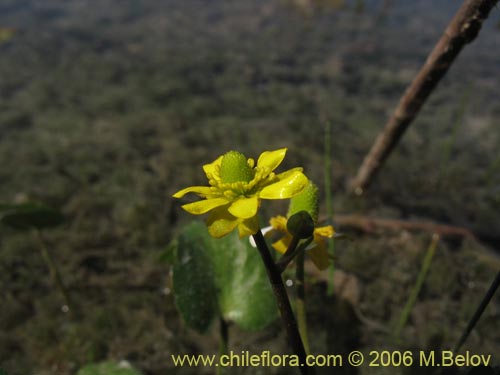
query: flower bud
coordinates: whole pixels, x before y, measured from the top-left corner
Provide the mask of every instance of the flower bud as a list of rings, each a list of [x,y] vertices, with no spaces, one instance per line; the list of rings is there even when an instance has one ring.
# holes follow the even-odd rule
[[[287,223],[287,231],[291,234],[301,239],[305,239],[311,237],[314,232],[314,222],[310,214],[306,211],[300,211],[288,218]]]
[[[318,209],[318,189],[316,185],[310,181],[301,193],[291,198],[288,213],[288,217],[290,217],[296,213],[302,211],[306,211],[311,216],[314,223],[317,223],[319,207]]]

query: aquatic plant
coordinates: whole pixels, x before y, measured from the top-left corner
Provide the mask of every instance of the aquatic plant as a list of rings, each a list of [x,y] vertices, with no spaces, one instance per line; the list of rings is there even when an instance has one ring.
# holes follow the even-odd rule
[[[328,265],[327,239],[333,237],[335,232],[332,226],[317,227],[318,209],[318,189],[304,174],[300,167],[277,174],[273,171],[281,164],[287,152],[286,148],[273,151],[266,151],[261,154],[256,163],[237,151],[230,151],[203,167],[210,186],[196,186],[185,188],[174,194],[173,198],[181,198],[188,193],[196,193],[202,200],[181,206],[188,212],[196,215],[211,213],[207,221],[208,233],[215,238],[225,237],[238,227],[239,237],[252,236],[251,244],[258,249],[263,264],[291,346],[298,360],[300,371],[304,374],[310,373],[306,361],[306,354],[309,350],[308,346],[304,300],[304,252],[308,253],[318,268],[324,270]],[[255,308],[238,309],[238,314],[230,314],[227,308],[229,301],[240,300],[246,307],[267,305],[251,298],[265,298],[266,293],[252,293],[254,285],[248,285],[244,293],[235,293],[233,289],[241,289],[241,284],[247,282],[242,275],[254,280],[260,269],[254,262],[233,261],[242,256],[240,252],[252,252],[252,249],[233,236],[219,244],[200,234],[197,226],[192,225],[181,234],[175,247],[177,261],[174,270],[174,285],[177,297],[177,304],[187,323],[201,331],[207,328],[217,311],[221,312],[221,329],[222,347],[227,348],[227,334],[226,319],[234,318],[241,323],[246,323],[245,314],[256,315]],[[270,220],[271,226],[260,230],[258,212],[262,199],[291,199],[287,217],[277,215]],[[297,320],[293,311],[282,278],[282,273],[295,258],[297,266]],[[269,233],[273,231],[281,233],[282,237],[271,245],[283,256],[276,260],[270,251],[263,232]],[[207,300],[194,298],[201,293],[216,296]],[[254,254],[243,254],[244,259],[253,258]],[[239,276],[238,282],[232,277],[226,274]],[[228,298],[227,295],[237,295],[238,298]],[[263,319],[257,318],[258,323],[265,323]]]

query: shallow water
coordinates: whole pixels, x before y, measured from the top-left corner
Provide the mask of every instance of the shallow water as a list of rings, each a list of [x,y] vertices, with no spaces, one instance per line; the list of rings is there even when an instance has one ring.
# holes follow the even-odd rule
[[[147,373],[172,373],[165,359],[172,352],[216,352],[216,333],[201,338],[182,326],[171,297],[160,294],[169,284],[169,265],[156,261],[178,229],[190,219],[169,196],[182,187],[205,183],[201,166],[229,149],[237,149],[255,158],[262,150],[289,147],[284,167],[303,166],[308,176],[322,186],[324,123],[332,123],[333,200],[335,212],[401,219],[431,220],[471,228],[483,242],[451,239],[442,242],[427,281],[398,347],[386,332],[398,317],[430,240],[430,233],[386,232],[370,235],[349,231],[355,242],[338,242],[338,266],[357,282],[344,302],[324,297],[324,275],[313,278],[310,314],[315,350],[328,352],[348,348],[443,348],[453,345],[498,267],[498,229],[500,206],[498,96],[500,32],[496,29],[497,12],[487,21],[477,41],[467,46],[416,120],[366,196],[357,199],[345,194],[344,186],[356,170],[375,137],[460,2],[393,2],[369,1],[361,13],[350,1],[341,9],[329,6],[305,8],[283,1],[164,1],[36,1],[3,0],[0,6],[0,27],[15,30],[0,46],[0,202],[40,201],[61,209],[68,220],[63,227],[46,232],[46,238],[82,313],[74,320],[59,312],[61,302],[30,236],[0,227],[0,280],[6,295],[0,319],[0,366],[12,373],[73,373],[86,363],[107,359],[127,359]],[[498,299],[469,341],[471,350],[499,353]],[[278,323],[268,331],[251,334],[235,330],[234,347],[287,350]],[[264,218],[283,206],[263,206]],[[352,317],[351,309],[368,319],[361,322]]]

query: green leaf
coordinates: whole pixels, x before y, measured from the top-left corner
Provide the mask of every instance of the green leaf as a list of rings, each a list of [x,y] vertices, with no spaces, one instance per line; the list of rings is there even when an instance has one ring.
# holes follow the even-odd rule
[[[127,364],[123,365],[112,362],[103,362],[98,364],[90,364],[80,369],[77,373],[77,375],[143,375],[139,371],[133,368]]]
[[[198,223],[193,223],[185,228],[179,237],[177,243],[177,258],[173,268],[173,284],[177,307],[188,326],[202,333],[206,332],[217,313],[217,295],[215,287],[213,272],[210,261],[208,249],[212,246],[210,239],[202,234],[207,230]]]
[[[0,222],[13,228],[23,230],[33,228],[40,229],[54,227],[60,224],[64,221],[64,217],[59,211],[42,204],[26,203],[22,204],[0,204]]]
[[[172,241],[167,245],[166,249],[161,252],[158,257],[158,261],[163,263],[167,263],[173,265],[175,262],[177,258],[177,253],[176,255],[178,245],[177,240],[178,239],[175,239]]]
[[[211,238],[205,226],[198,222],[193,222],[182,231],[178,239],[177,260],[174,266],[173,280],[177,306],[187,325],[203,333],[207,330],[214,319],[220,317],[235,323],[244,329],[255,330],[263,328],[274,320],[277,315],[276,303],[263,265],[257,250],[250,245],[247,238],[241,240],[235,231],[220,239]]]

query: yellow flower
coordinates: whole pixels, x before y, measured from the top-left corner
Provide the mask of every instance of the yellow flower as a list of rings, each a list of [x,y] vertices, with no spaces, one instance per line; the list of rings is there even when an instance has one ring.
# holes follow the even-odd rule
[[[335,233],[334,228],[331,225],[327,226],[314,228],[313,240],[312,244],[306,249],[306,253],[311,259],[318,269],[323,270],[329,267],[329,257],[327,249],[327,240],[333,237]],[[292,235],[287,230],[287,219],[282,216],[279,216],[271,218],[270,223],[274,230],[285,234],[281,239],[272,244],[274,249],[283,254],[287,249],[292,240]]]
[[[288,199],[300,193],[308,183],[308,179],[302,172],[302,168],[294,168],[279,174],[273,172],[282,162],[286,154],[287,149],[283,148],[273,151],[266,151],[261,154],[256,164],[252,158],[246,159],[242,154],[235,151],[231,151],[221,156],[211,163],[203,166],[206,175],[210,186],[194,186],[182,189],[172,196],[179,199],[188,193],[194,193],[205,199],[181,206],[188,212],[197,215],[211,212],[207,222],[209,233],[216,238],[222,237],[238,227],[240,237],[255,234],[259,229],[257,214],[261,199]]]

